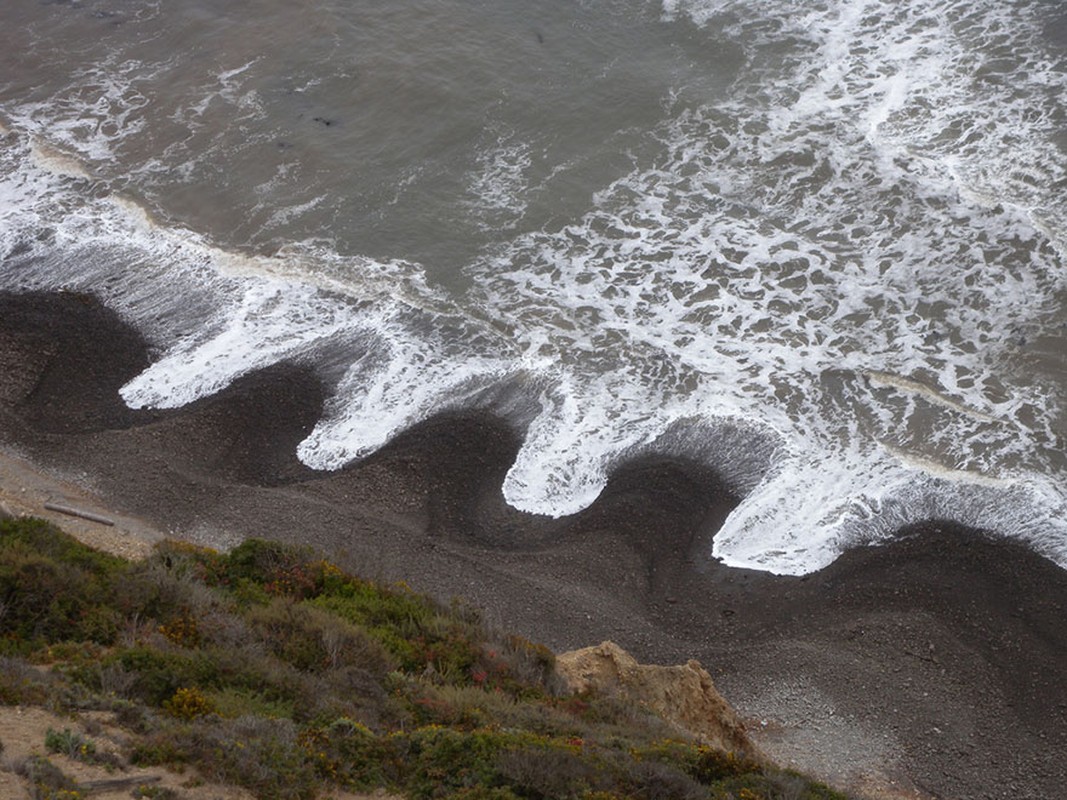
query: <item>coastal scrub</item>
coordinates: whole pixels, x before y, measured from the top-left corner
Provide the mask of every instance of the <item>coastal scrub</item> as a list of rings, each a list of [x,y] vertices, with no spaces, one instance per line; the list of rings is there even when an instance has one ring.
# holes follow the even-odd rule
[[[251,539],[226,554],[178,542],[164,542],[147,561],[130,562],[92,550],[43,521],[0,520],[0,703],[45,706],[73,716],[71,727],[47,731],[47,750],[87,764],[107,763],[108,769],[152,766],[192,771],[203,780],[243,787],[262,800],[313,800],[339,790],[384,790],[418,800],[547,800],[553,798],[660,800],[683,798],[766,800],[783,797],[825,800],[843,797],[830,789],[747,756],[701,746],[648,710],[596,692],[570,693],[555,670],[555,656],[541,645],[487,628],[476,611],[458,600],[445,605],[399,584],[386,585],[350,575],[305,549]],[[102,759],[95,741],[77,728],[82,714],[104,715],[126,743],[121,754]],[[74,796],[81,790],[44,759],[20,767],[31,786],[48,785],[48,797]]]

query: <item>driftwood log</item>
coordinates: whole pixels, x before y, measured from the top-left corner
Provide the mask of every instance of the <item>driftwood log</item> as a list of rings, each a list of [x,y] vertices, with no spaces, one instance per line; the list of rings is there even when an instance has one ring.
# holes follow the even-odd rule
[[[114,521],[101,515],[88,511],[68,506],[52,503],[44,503],[44,509],[72,516],[81,518],[108,526],[114,526]]]

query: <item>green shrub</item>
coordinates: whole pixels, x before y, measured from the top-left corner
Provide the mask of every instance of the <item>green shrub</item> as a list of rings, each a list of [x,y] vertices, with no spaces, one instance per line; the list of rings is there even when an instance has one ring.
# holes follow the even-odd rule
[[[124,569],[124,562],[97,554],[49,525],[35,520],[9,520],[0,523],[0,605],[5,609],[0,618],[0,643],[8,653],[27,652],[42,645],[66,640],[99,642],[106,645],[114,642],[122,616],[110,604],[115,584]]]
[[[15,657],[0,657],[0,705],[38,705],[46,703],[54,688],[56,681],[52,675],[43,673],[24,659]]]
[[[114,700],[110,706],[117,724],[134,733],[145,734],[158,728],[156,716],[152,711],[139,704],[125,700]]]
[[[293,668],[268,656],[249,658],[248,653],[214,647],[191,650],[161,650],[143,645],[115,652],[103,665],[119,664],[124,671],[134,676],[128,694],[151,706],[160,707],[181,688],[195,688],[206,693],[228,689],[255,692],[266,700],[285,704],[293,702],[300,694],[303,679]]]
[[[316,606],[337,615],[360,627],[390,653],[402,670],[414,673],[427,673],[439,682],[451,684],[471,683],[474,679],[475,668],[482,656],[481,642],[485,633],[460,620],[453,619],[437,612],[428,600],[405,589],[388,590],[353,580],[337,588],[334,594],[320,596],[311,602]]]
[[[195,648],[201,644],[201,636],[197,619],[192,615],[188,609],[182,609],[178,614],[174,616],[167,622],[159,626],[158,632],[173,644],[188,648]]]
[[[633,750],[635,757],[639,760],[675,764],[681,767],[690,777],[704,785],[710,785],[730,778],[762,772],[762,766],[757,762],[742,755],[705,746],[671,740],[661,740]]]
[[[404,748],[400,753],[404,758],[408,772],[406,784],[407,795],[414,800],[445,797],[450,793],[467,788],[490,785],[497,773],[496,759],[508,743],[506,737],[486,731],[465,733],[446,728],[432,726],[415,730],[402,741]],[[402,740],[394,740],[398,745]]]
[[[552,707],[572,717],[574,725],[580,735],[588,737],[594,730],[597,738],[603,741],[612,740],[626,746],[643,747],[654,740],[669,740],[678,735],[675,728],[646,708],[629,702],[618,696],[599,695],[595,692],[544,700]]]
[[[542,798],[578,797],[587,792],[607,788],[606,777],[603,771],[595,761],[585,758],[575,749],[557,746],[553,747],[542,746],[505,750],[497,756],[496,767],[500,779],[513,791],[523,797]]]
[[[192,758],[191,754],[180,742],[180,728],[164,725],[157,725],[142,736],[131,749],[130,762],[135,765],[143,767],[156,766],[172,766],[185,764]]]
[[[489,716],[480,706],[472,705],[456,704],[436,692],[432,686],[424,686],[419,694],[409,699],[409,709],[416,724],[421,726],[438,725],[467,731],[486,726],[490,721]]]
[[[115,579],[125,572],[129,563],[124,559],[87,546],[50,523],[36,518],[0,519],[0,550],[21,546],[50,560],[76,567],[94,575]]]
[[[124,578],[127,568],[124,560],[91,549],[41,519],[0,520],[0,605],[5,611],[0,617],[0,648],[9,653],[28,653],[45,645],[66,641],[89,641],[111,645],[121,626],[122,615],[113,605],[115,588]]]
[[[50,728],[46,732],[44,742],[46,750],[52,753],[56,753],[65,755],[72,759],[79,760],[91,763],[94,758],[96,751],[95,743],[79,734],[68,729],[60,731]]]
[[[288,599],[277,598],[267,605],[251,609],[247,615],[248,622],[261,634],[269,649],[279,658],[300,670],[321,671],[353,666],[381,676],[392,669],[391,659],[380,644],[371,638],[358,627],[321,608],[303,603],[295,603]]]
[[[222,717],[235,718],[246,716],[255,716],[271,718],[292,718],[294,711],[294,702],[271,699],[252,689],[227,688],[205,693],[206,697],[217,714]]]
[[[203,678],[208,670],[197,663],[202,658],[178,653],[167,653],[145,646],[138,646],[117,652],[103,666],[118,665],[126,672],[136,676],[130,689],[134,697],[151,706],[159,707],[183,686],[199,682],[196,678]]]
[[[60,731],[50,728],[46,732],[44,743],[46,748],[50,752],[64,755],[69,758],[89,764],[106,767],[109,771],[123,766],[122,759],[113,752],[98,752],[96,745],[92,740],[68,729]]]
[[[298,741],[295,726],[288,720],[269,720],[253,717],[228,720],[215,717],[186,728],[178,738],[180,748],[186,760],[195,763],[205,777],[215,782],[235,784],[246,788],[261,800],[312,800],[317,793],[318,779],[315,767]]]
[[[554,653],[543,644],[532,642],[520,636],[510,635],[504,639],[503,656],[515,680],[520,684],[546,687],[552,693],[562,693],[566,689],[556,673],[556,658]]]
[[[228,587],[228,591],[234,599],[241,607],[246,608],[258,605],[264,605],[270,602],[273,597],[265,590],[263,585],[246,578],[239,578],[231,583]]]
[[[393,763],[395,755],[389,741],[376,735],[365,726],[348,718],[341,718],[324,727],[304,731],[300,737],[300,742],[320,776],[324,779],[347,788],[368,790],[384,785],[392,778],[397,778]]]
[[[388,590],[367,582],[351,579],[336,585],[331,593],[322,595],[314,600],[315,605],[335,613],[352,623],[379,635],[389,637],[403,643],[396,655],[403,656],[408,650],[407,640],[419,636],[429,626],[435,615],[427,600],[409,591],[402,590],[396,591]]]
[[[321,581],[321,570],[323,562],[314,562],[312,549],[265,540],[249,539],[239,545],[223,557],[219,565],[219,582],[224,585],[236,585],[243,581],[250,581],[261,586],[269,596],[285,596],[301,599],[317,594]]]
[[[769,769],[730,778],[716,784],[712,795],[715,800],[848,800],[847,796],[794,772]]]
[[[707,787],[687,775],[679,766],[653,761],[632,763],[625,776],[625,785],[631,795],[642,800],[706,800],[708,793]]]
[[[388,677],[375,675],[354,667],[345,668],[318,673],[303,673],[299,675],[300,685],[294,689],[293,721],[313,727],[325,725],[341,717],[352,718],[377,730],[409,726],[412,715],[401,698],[388,693],[385,688]]]
[[[15,772],[28,781],[32,800],[80,800],[84,795],[84,791],[80,785],[64,773],[46,758],[35,756],[31,756],[16,765]]]
[[[214,549],[176,540],[168,539],[156,544],[154,556],[146,564],[159,564],[167,571],[180,578],[192,577],[205,583],[216,584],[219,576],[223,573],[223,567],[226,557]]]
[[[165,712],[178,719],[185,720],[190,720],[213,713],[215,708],[211,700],[196,688],[183,687],[176,690],[171,698],[163,702],[162,707]]]

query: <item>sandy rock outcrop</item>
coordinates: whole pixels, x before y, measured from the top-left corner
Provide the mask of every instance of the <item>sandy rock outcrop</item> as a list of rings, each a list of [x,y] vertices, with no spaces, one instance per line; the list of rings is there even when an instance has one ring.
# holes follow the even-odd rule
[[[596,646],[557,655],[557,668],[571,690],[577,692],[592,690],[602,694],[617,695],[643,705],[704,744],[728,751],[760,757],[759,751],[749,739],[738,716],[716,689],[709,673],[695,659],[678,666],[641,665],[619,646],[609,641]]]

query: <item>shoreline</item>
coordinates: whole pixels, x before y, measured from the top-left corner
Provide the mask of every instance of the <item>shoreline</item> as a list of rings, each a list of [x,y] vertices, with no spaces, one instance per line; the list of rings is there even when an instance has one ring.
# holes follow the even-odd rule
[[[297,462],[294,449],[320,415],[327,392],[310,366],[282,363],[244,377],[219,394],[170,412],[126,409],[116,389],[150,362],[142,337],[91,298],[68,294],[0,296],[0,472],[1,501],[16,506],[22,486],[33,486],[32,497],[59,496],[123,520],[112,533],[133,542],[171,535],[223,548],[251,535],[311,544],[347,568],[445,598],[462,594],[491,622],[563,651],[611,639],[648,664],[701,660],[769,756],[869,797],[1055,797],[1067,780],[1067,572],[1023,547],[940,522],[916,526],[888,545],[851,550],[821,572],[795,579],[725,567],[706,556],[713,534],[736,501],[710,470],[661,457],[632,462],[616,472],[595,505],[574,517],[552,520],[518,512],[504,505],[499,484],[521,442],[506,423],[484,412],[444,414],[417,425],[362,462],[332,473],[318,473]]]

